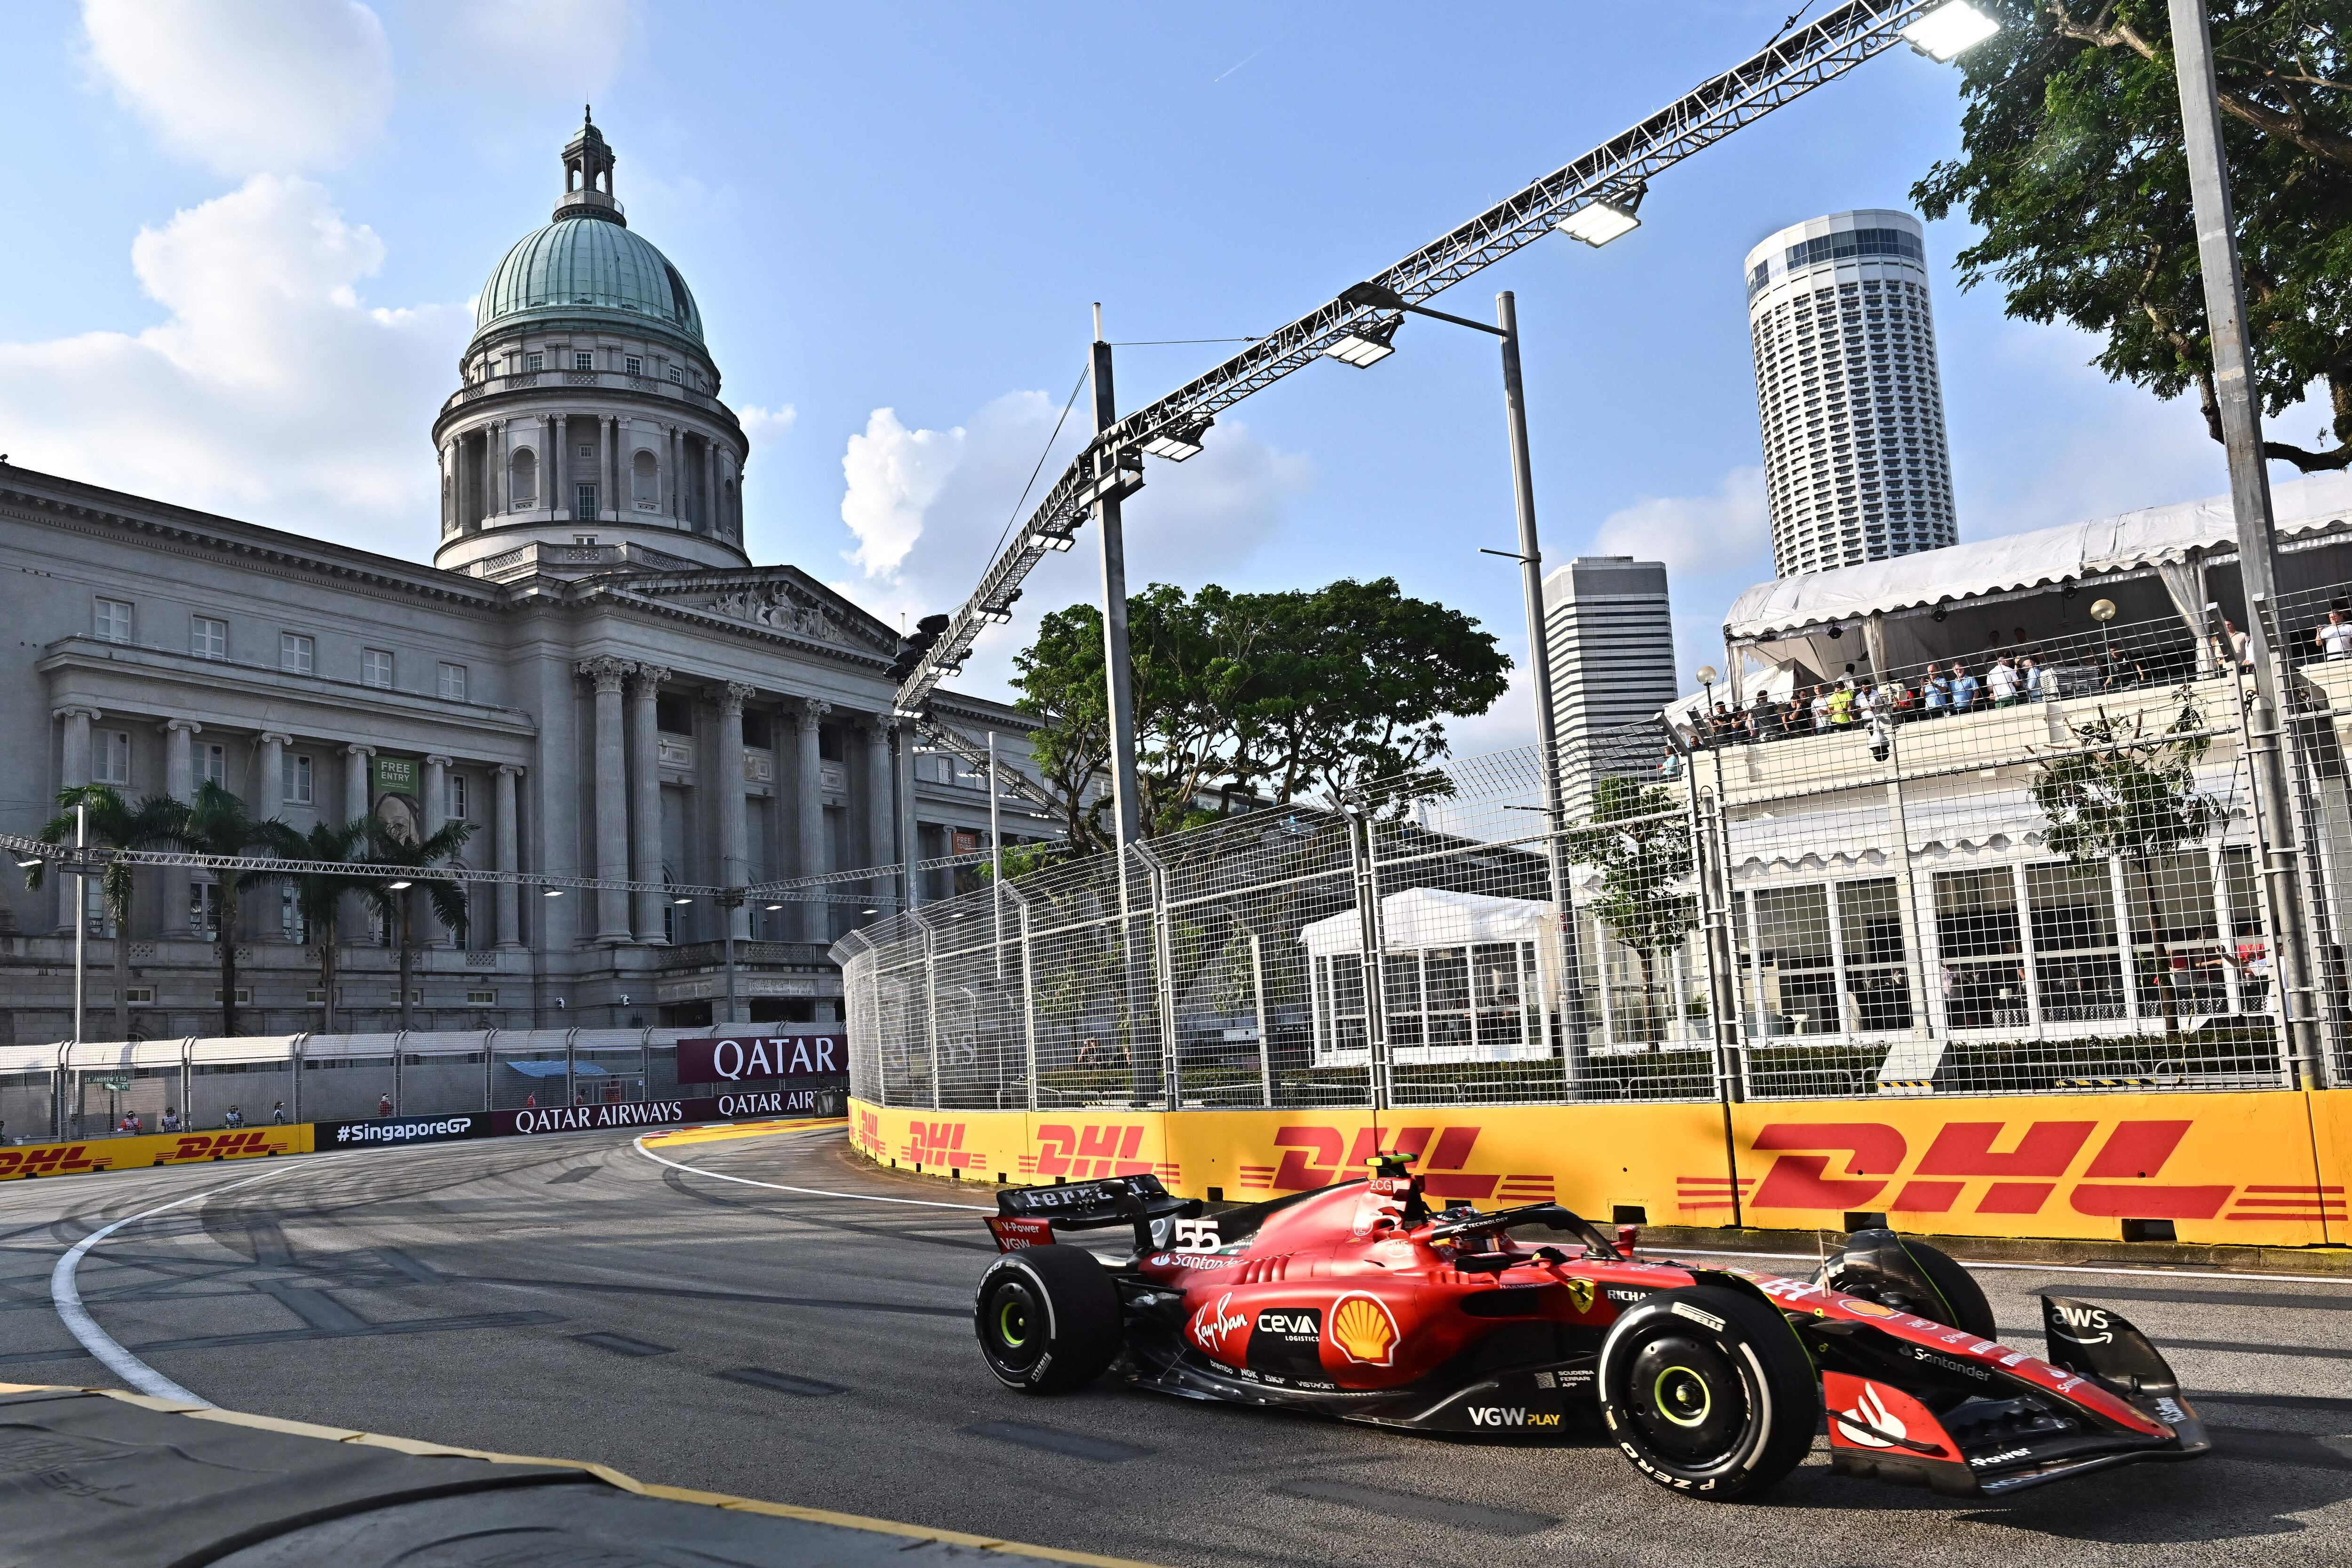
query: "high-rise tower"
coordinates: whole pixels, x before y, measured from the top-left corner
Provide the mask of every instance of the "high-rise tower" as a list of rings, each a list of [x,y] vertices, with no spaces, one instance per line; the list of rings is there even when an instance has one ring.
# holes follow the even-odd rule
[[[1785,577],[1955,544],[1958,538],[1921,227],[1906,212],[1869,209],[1834,214],[1785,228],[1754,247],[1746,257],[1748,294],[1776,574]]]

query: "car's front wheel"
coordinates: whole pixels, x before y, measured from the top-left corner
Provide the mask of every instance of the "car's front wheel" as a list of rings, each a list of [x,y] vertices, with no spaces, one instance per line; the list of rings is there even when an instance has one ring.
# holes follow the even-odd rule
[[[1719,1501],[1747,1497],[1773,1484],[1793,1469],[1811,1448],[1821,1416],[1820,1391],[1809,1356],[1779,1311],[1763,1302],[1721,1287],[1696,1286],[1652,1293],[1620,1317],[1603,1344],[1597,1376],[1601,1413],[1610,1435],[1639,1470],[1669,1489]]]
[[[1092,1254],[1077,1247],[1057,1244],[1010,1252],[998,1258],[984,1273],[977,1292],[975,1327],[989,1370],[1005,1385],[1032,1393],[1059,1392],[1088,1384],[1107,1367],[1118,1348],[1122,1313],[1116,1284]]]

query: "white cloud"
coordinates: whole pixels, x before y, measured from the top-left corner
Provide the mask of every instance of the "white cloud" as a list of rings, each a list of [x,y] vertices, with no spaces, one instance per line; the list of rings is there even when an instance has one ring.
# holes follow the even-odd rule
[[[389,47],[376,13],[354,0],[84,0],[83,19],[92,62],[122,100],[152,123],[166,142],[229,173],[310,169],[336,163],[377,135],[390,109],[394,92]]]
[[[1769,533],[1762,467],[1747,465],[1726,472],[1711,496],[1644,497],[1606,517],[1595,532],[1596,551],[1664,562],[1671,572],[1714,574],[1741,571],[1759,562],[1763,575],[1769,575]]]
[[[165,322],[138,333],[96,332],[39,343],[0,343],[0,419],[15,463],[138,493],[421,558],[433,543],[435,469],[418,423],[448,390],[471,318],[458,308],[371,308],[356,287],[381,265],[384,246],[371,228],[346,223],[320,185],[295,177],[260,175],[137,236],[131,258],[142,288],[171,312]],[[415,537],[386,539],[383,523],[409,523]]]
[[[845,487],[840,513],[856,544],[843,557],[859,574],[833,586],[891,622],[960,607],[1013,522],[1026,518],[1087,439],[1075,414],[1046,450],[1062,406],[1042,392],[1018,392],[992,400],[963,423],[945,429],[909,428],[892,409],[875,410],[863,432],[849,436],[843,461]],[[1150,464],[1146,488],[1124,508],[1130,589],[1159,580],[1192,587],[1233,577],[1281,523],[1289,502],[1313,486],[1317,473],[1310,458],[1268,446],[1238,420],[1213,428],[1203,452],[1182,465]],[[1043,562],[1030,579],[1014,622],[988,632],[958,689],[979,693],[997,689],[1014,651],[1029,643],[1039,613],[1099,596],[1098,555],[1091,535],[1082,532],[1077,549]],[[1036,486],[1014,512],[1034,469]]]
[[[747,405],[738,410],[738,419],[754,452],[764,450],[776,444],[791,431],[797,420],[797,410],[793,404],[782,404],[772,409],[758,405]]]

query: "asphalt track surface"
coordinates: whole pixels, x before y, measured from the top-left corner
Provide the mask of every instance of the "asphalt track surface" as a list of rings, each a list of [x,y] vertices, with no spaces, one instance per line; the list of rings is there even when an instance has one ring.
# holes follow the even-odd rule
[[[2216,1430],[2217,1454],[2195,1464],[2130,1468],[1986,1505],[1834,1477],[1822,1449],[1763,1503],[1727,1507],[1665,1495],[1590,1434],[1551,1447],[1431,1438],[1103,1387],[1045,1400],[1000,1390],[978,1360],[970,1291],[992,1250],[973,1212],[930,1205],[985,1203],[985,1192],[874,1172],[829,1129],[651,1147],[693,1171],[667,1167],[612,1133],[312,1156],[258,1171],[251,1162],[0,1185],[0,1382],[121,1385],[68,1333],[50,1295],[59,1255],[105,1224],[199,1192],[226,1190],[121,1228],[80,1263],[79,1292],[98,1324],[149,1367],[213,1402],[236,1409],[508,1452],[599,1460],[644,1479],[1172,1564],[1787,1564],[1799,1568],[1933,1563],[2352,1563],[2352,1285],[2168,1275],[1980,1270],[2008,1340],[2038,1351],[2037,1286],[2116,1304],[2165,1348]]]

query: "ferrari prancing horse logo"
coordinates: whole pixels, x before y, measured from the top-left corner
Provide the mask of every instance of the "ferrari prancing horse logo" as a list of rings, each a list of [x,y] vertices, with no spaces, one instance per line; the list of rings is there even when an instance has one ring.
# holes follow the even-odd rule
[[[1580,1315],[1591,1310],[1595,1295],[1595,1282],[1586,1279],[1570,1279],[1563,1282],[1572,1307]]]
[[[1353,1293],[1341,1296],[1335,1303],[1329,1318],[1331,1341],[1349,1361],[1363,1364],[1386,1366],[1393,1364],[1394,1352],[1400,1334],[1396,1322],[1385,1304],[1370,1295]]]

